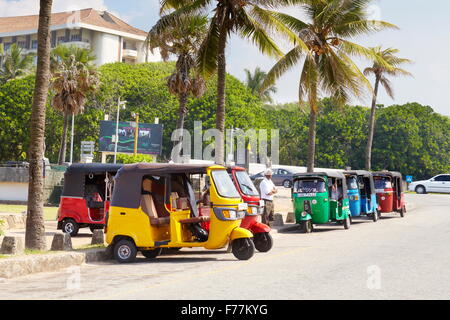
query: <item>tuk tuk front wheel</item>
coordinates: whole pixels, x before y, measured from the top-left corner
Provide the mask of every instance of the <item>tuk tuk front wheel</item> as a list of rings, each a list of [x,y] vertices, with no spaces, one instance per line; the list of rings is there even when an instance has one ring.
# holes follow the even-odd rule
[[[344,229],[348,230],[349,229],[351,224],[349,216],[347,216],[343,223],[344,225]]]
[[[71,237],[73,237],[77,235],[79,230],[79,226],[77,222],[74,221],[76,220],[70,219],[65,219],[63,222],[62,227],[62,231],[66,233],[69,233]]]
[[[272,248],[273,244],[273,239],[269,232],[264,232],[262,233],[258,233],[254,235],[254,239],[253,241],[256,249],[260,252],[267,252]]]
[[[251,258],[254,254],[255,250],[255,246],[253,242],[250,238],[241,238],[233,240],[232,245],[232,252],[235,257],[240,260],[247,260]]]
[[[379,214],[378,210],[375,210],[372,215],[372,218],[373,222],[377,222],[379,217]]]
[[[135,245],[132,240],[126,239],[122,239],[115,244],[114,249],[114,256],[117,262],[122,263],[129,263],[134,261],[136,257],[137,253],[137,249]]]
[[[403,218],[405,215],[406,211],[406,207],[405,206],[401,208],[400,211],[400,216]]]
[[[303,233],[311,233],[313,231],[313,227],[312,220],[307,220],[309,221],[303,221],[301,224],[301,229]]]
[[[142,255],[147,258],[149,259],[153,259],[157,257],[157,256],[161,254],[162,250],[162,248],[155,248],[157,249],[149,250],[141,250]]]

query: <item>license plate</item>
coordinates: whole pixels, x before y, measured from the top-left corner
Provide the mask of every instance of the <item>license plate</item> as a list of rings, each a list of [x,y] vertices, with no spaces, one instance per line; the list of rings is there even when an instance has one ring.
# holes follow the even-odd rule
[[[305,197],[316,197],[316,193],[298,193],[297,196],[298,198]]]

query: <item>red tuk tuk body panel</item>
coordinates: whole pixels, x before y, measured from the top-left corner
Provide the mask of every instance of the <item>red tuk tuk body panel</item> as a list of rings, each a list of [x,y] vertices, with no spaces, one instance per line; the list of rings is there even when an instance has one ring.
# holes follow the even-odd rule
[[[109,201],[105,201],[105,208],[88,209],[87,202],[84,198],[65,197],[61,197],[58,218],[58,222],[62,221],[67,218],[73,219],[79,224],[105,224],[106,213],[109,209]]]
[[[271,229],[268,225],[261,223],[261,217],[260,213],[252,214],[248,212],[244,218],[241,223],[241,227],[251,231],[253,234],[262,233],[267,233],[271,231]],[[252,196],[244,193],[241,188],[236,174],[237,171],[245,171],[245,169],[241,167],[233,167],[228,169],[228,172],[231,173],[231,176],[237,190],[242,198],[244,202],[248,204],[249,208],[255,207],[260,209],[260,200],[261,200],[259,196]]]
[[[381,193],[377,193],[377,199],[380,207],[380,211],[383,213],[389,213],[393,211],[394,205],[394,196],[393,189],[386,189]]]

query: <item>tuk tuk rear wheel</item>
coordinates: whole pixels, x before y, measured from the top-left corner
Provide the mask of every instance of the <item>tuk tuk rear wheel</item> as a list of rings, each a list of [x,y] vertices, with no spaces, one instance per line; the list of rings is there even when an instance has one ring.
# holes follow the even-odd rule
[[[379,217],[379,214],[378,210],[375,210],[372,215],[372,218],[373,222],[377,222]]]
[[[344,229],[348,230],[349,229],[351,224],[349,216],[347,216],[345,220],[343,221],[344,227]]]
[[[405,215],[406,211],[406,207],[405,206],[401,208],[400,211],[400,216],[403,218]]]
[[[272,248],[273,244],[273,239],[269,232],[264,232],[262,233],[258,233],[254,235],[254,237],[253,241],[256,249],[260,252],[267,252]]]
[[[301,229],[303,233],[311,233],[313,231],[313,227],[312,220],[307,220],[309,221],[303,221],[301,224]]]
[[[122,263],[129,263],[134,261],[136,257],[137,253],[137,249],[133,241],[132,241],[128,239],[122,239],[117,242],[114,246],[114,256],[117,262]]]
[[[69,218],[64,220],[62,226],[62,231],[66,233],[69,233],[71,237],[73,237],[77,235],[79,230],[79,227],[78,223],[74,220]]]
[[[157,257],[157,256],[161,254],[162,248],[155,248],[157,249],[149,250],[141,250],[142,255],[147,258],[149,259],[153,259]]]
[[[254,254],[255,250],[255,246],[253,242],[250,238],[241,238],[233,240],[232,245],[232,252],[235,257],[240,260],[247,260],[251,258]]]

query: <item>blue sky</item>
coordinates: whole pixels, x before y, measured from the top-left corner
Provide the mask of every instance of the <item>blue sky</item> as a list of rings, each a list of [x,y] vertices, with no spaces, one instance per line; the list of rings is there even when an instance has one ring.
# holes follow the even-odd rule
[[[447,78],[450,74],[450,0],[435,0],[431,1],[417,0],[374,0],[371,10],[374,16],[397,25],[401,29],[396,31],[384,31],[379,34],[356,40],[367,46],[375,46],[394,47],[400,50],[399,55],[415,62],[406,68],[414,74],[414,78],[405,78],[391,79],[395,89],[396,99],[392,100],[382,91],[378,102],[388,105],[415,101],[433,107],[435,111],[450,116],[450,82]],[[158,18],[159,0],[72,0],[54,0],[54,11],[63,11],[67,9],[93,7],[99,9],[107,9],[118,15],[132,25],[146,31],[150,29]],[[252,70],[258,66],[265,70],[269,70],[273,65],[275,61],[261,55],[257,49],[251,44],[234,37],[230,42],[227,50],[228,72],[239,78],[244,79],[244,68]],[[301,65],[288,73],[277,82],[278,92],[274,97],[277,102],[289,102],[297,100],[299,70]],[[0,16],[37,13],[38,0],[0,0]],[[354,100],[354,104],[370,105],[370,99]],[[369,62],[357,61],[361,68],[366,67]],[[288,12],[294,15],[298,15],[298,10],[289,8]]]

